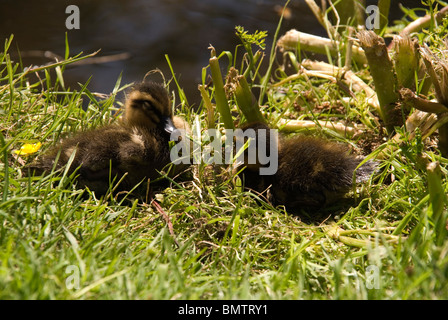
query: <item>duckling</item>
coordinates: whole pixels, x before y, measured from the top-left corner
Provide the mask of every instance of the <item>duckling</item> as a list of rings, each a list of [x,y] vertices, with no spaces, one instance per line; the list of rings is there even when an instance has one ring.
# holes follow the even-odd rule
[[[51,171],[53,167],[59,169],[68,163],[71,156],[75,153],[69,172],[73,172],[79,167],[77,181],[81,186],[85,186],[99,194],[105,194],[109,188],[110,180],[116,177],[117,181],[126,175],[120,185],[120,190],[129,190],[145,179],[156,179],[163,168],[170,163],[170,152],[169,145],[170,135],[175,129],[187,126],[180,117],[173,118],[168,93],[164,87],[156,83],[150,82],[142,82],[133,87],[126,100],[124,114],[121,123],[110,125],[80,133],[63,141],[29,166],[30,170],[39,175]]]
[[[314,137],[296,135],[291,138],[278,137],[278,169],[273,175],[260,175],[258,170],[262,164],[247,165],[243,173],[245,186],[261,193],[269,189],[271,200],[275,205],[283,205],[292,212],[298,209],[318,209],[339,199],[349,190],[353,182],[353,175],[356,169],[363,159],[350,154],[347,146]],[[356,170],[356,183],[365,182],[376,169],[376,163],[368,161]],[[242,126],[243,131],[250,128],[255,129],[257,137],[260,129],[264,129],[270,132],[268,125],[261,123],[253,123]]]

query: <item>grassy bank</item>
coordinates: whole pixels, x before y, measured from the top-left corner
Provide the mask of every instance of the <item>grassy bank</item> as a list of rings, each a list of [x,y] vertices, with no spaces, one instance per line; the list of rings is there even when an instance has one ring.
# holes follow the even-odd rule
[[[438,239],[439,224],[434,218],[437,206],[446,212],[447,168],[448,160],[440,155],[433,135],[424,139],[418,135],[398,142],[387,137],[378,125],[378,115],[370,107],[363,92],[356,92],[354,99],[346,100],[347,94],[338,83],[297,73],[299,54],[287,53],[288,62],[278,68],[274,63],[283,57],[267,57],[274,67],[265,74],[261,74],[256,53],[248,52],[254,48],[262,48],[263,35],[245,38],[239,30],[244,45],[238,49],[249,53],[247,65],[237,65],[231,52],[218,56],[223,67],[230,58],[230,64],[246,75],[252,88],[264,94],[261,110],[269,123],[282,129],[281,122],[286,119],[308,120],[318,124],[313,128],[300,128],[299,133],[321,136],[351,145],[356,153],[378,159],[380,171],[369,182],[359,187],[340,203],[317,212],[303,212],[300,216],[291,215],[281,207],[275,208],[253,193],[241,189],[228,168],[199,164],[192,167],[190,181],[174,180],[165,189],[156,189],[156,198],[171,220],[175,241],[170,233],[166,221],[153,205],[140,198],[108,196],[100,199],[91,193],[83,194],[71,184],[71,178],[63,173],[54,173],[43,178],[24,177],[24,165],[56,143],[59,139],[71,133],[117,121],[121,102],[115,96],[127,87],[118,81],[110,94],[100,95],[90,92],[87,83],[77,88],[65,88],[63,73],[65,66],[83,57],[69,58],[68,51],[65,61],[29,70],[9,57],[10,39],[6,40],[0,58],[0,193],[0,299],[448,299],[448,241]],[[197,118],[204,130],[211,125],[204,102],[194,112],[174,78],[168,82],[175,110],[192,124]],[[362,133],[347,135],[323,125],[317,121],[343,123],[362,127]],[[14,152],[25,145],[41,142],[40,149],[30,155]],[[233,97],[227,97],[236,124],[242,117]],[[364,68],[353,70],[369,84],[372,80]],[[435,173],[427,168],[420,159],[440,164]],[[206,92],[213,100],[215,90],[208,86]],[[208,67],[204,71],[203,86],[207,83]],[[396,131],[406,137],[404,128]],[[214,118],[221,116],[214,110]]]

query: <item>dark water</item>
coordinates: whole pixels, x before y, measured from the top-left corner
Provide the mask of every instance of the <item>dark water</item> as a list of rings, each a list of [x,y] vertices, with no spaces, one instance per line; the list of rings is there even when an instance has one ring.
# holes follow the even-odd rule
[[[242,25],[250,32],[257,30],[268,30],[267,44],[271,44],[279,19],[279,12],[285,1],[265,0],[97,0],[62,1],[10,0],[0,0],[0,37],[2,41],[11,34],[15,35],[11,54],[13,58],[17,48],[22,52],[24,65],[48,63],[50,59],[30,56],[41,55],[33,50],[48,51],[64,57],[65,49],[65,34],[68,34],[71,56],[80,52],[89,53],[101,49],[100,55],[127,53],[129,57],[123,60],[106,63],[78,66],[66,69],[65,80],[72,89],[78,88],[77,82],[84,83],[92,75],[89,87],[91,91],[107,93],[111,92],[119,75],[123,73],[123,84],[142,79],[147,72],[156,68],[161,69],[167,78],[172,77],[164,54],[168,55],[181,85],[185,90],[191,102],[197,102],[199,96],[197,92],[197,84],[201,82],[201,68],[207,65],[210,54],[208,47],[210,43],[220,52],[226,49],[233,52],[235,45],[239,43],[234,31],[235,25]],[[292,0],[289,6],[290,17],[284,20],[280,35],[292,28],[318,35],[325,35],[324,30],[319,25],[303,0]],[[65,23],[68,16],[65,12],[67,5],[77,5],[80,11],[80,30],[68,30]],[[402,16],[397,3],[402,2],[406,7],[415,7],[420,1],[392,1],[391,19],[396,19]],[[366,1],[373,4],[377,1]]]

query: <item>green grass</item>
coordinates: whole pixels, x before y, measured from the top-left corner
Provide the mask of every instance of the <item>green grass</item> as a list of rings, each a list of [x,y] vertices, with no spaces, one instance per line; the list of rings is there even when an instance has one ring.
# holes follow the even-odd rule
[[[33,82],[28,78],[33,74],[8,57],[9,40],[0,56],[0,155],[0,299],[448,299],[448,242],[440,239],[442,221],[438,217],[446,215],[447,171],[448,160],[440,156],[438,151],[419,138],[398,144],[390,140],[384,142],[360,93],[355,107],[341,101],[344,94],[337,85],[321,80],[298,78],[279,87],[269,87],[253,62],[244,73],[260,81],[267,101],[262,109],[271,124],[289,116],[310,120],[335,119],[364,124],[371,138],[382,143],[378,150],[384,150],[378,176],[352,192],[350,199],[337,206],[316,213],[308,212],[299,217],[288,214],[282,207],[274,208],[251,193],[241,190],[229,170],[200,164],[192,168],[192,181],[171,181],[170,187],[158,191],[156,198],[171,220],[177,246],[164,219],[153,206],[139,199],[96,198],[92,193],[84,195],[71,184],[71,177],[55,173],[42,178],[24,177],[24,165],[35,157],[15,156],[13,151],[26,143],[41,142],[40,154],[68,134],[116,121],[121,102],[115,96],[125,88],[119,80],[111,95],[96,98],[88,89],[88,83],[75,89],[65,88],[62,69],[71,60],[39,69],[40,81]],[[182,97],[173,103],[190,124],[198,116],[203,130],[207,129],[206,110],[192,111],[179,84],[169,86]],[[345,138],[335,132],[319,127],[311,133],[358,146],[362,141]],[[430,172],[418,161],[423,158],[439,162],[441,174]],[[338,108],[317,109],[324,101],[339,102]],[[275,71],[278,81],[289,75],[280,68]],[[229,106],[236,103],[230,98]]]

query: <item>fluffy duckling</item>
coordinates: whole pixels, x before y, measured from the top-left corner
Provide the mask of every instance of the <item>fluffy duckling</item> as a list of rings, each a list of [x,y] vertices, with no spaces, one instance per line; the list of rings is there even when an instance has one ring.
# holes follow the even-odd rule
[[[363,158],[350,155],[348,148],[344,145],[309,136],[297,136],[290,138],[278,137],[278,167],[276,173],[272,175],[259,175],[261,164],[247,165],[243,173],[245,186],[261,193],[270,189],[270,200],[276,205],[284,205],[288,209],[292,211],[302,208],[320,208],[342,197],[351,188],[353,181],[353,174]],[[375,163],[368,161],[356,170],[356,183],[366,181],[375,170]],[[250,128],[254,129],[258,137],[258,130],[263,129],[269,131],[269,127],[262,123],[252,123],[242,127],[243,131]],[[265,141],[257,143],[257,148]]]
[[[159,177],[159,171],[170,163],[170,152],[169,145],[170,135],[177,127],[182,129],[186,126],[180,117],[173,118],[168,93],[164,87],[152,82],[145,82],[135,85],[128,95],[125,104],[125,112],[121,123],[108,126],[80,133],[73,137],[65,140],[31,164],[29,168],[37,174],[51,171],[54,166],[57,170],[67,164],[71,156],[75,153],[70,169],[70,173],[79,168],[77,181],[81,186],[85,186],[99,194],[105,194],[109,188],[110,180],[116,177],[117,181],[126,175],[119,187],[120,190],[129,190],[145,179],[154,179]]]

